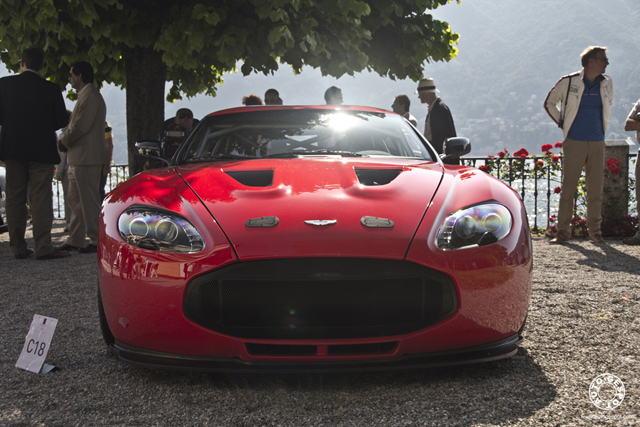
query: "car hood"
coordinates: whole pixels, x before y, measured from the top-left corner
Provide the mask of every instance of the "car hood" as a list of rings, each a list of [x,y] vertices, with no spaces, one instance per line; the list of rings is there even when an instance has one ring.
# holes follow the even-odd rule
[[[177,171],[205,205],[235,248],[240,260],[294,257],[383,257],[389,259],[403,259],[414,235],[442,179],[443,165],[425,161],[355,159],[336,157],[313,158],[258,160],[201,164],[177,167]]]

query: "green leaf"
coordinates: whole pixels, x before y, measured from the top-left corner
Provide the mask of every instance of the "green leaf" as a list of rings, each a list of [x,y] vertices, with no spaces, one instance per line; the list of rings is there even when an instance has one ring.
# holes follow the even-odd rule
[[[268,18],[271,12],[272,8],[270,3],[266,2],[257,9],[255,11],[258,16],[260,20],[264,20]]]
[[[273,47],[281,38],[285,30],[285,26],[279,26],[281,27],[276,27],[274,28],[269,32],[268,39],[269,44]]]
[[[206,22],[211,25],[215,26],[216,25],[220,22],[220,15],[219,15],[215,12],[210,12],[206,18]]]
[[[89,26],[91,25],[93,21],[93,17],[91,14],[84,12],[79,12],[77,16],[77,19],[85,26]]]
[[[294,46],[295,42],[295,41],[288,27],[285,26],[284,29],[284,34],[286,41],[286,45],[288,48],[292,48]]]
[[[192,19],[199,20],[205,18],[208,13],[207,8],[208,7],[203,4],[197,4],[193,6],[192,15]]]

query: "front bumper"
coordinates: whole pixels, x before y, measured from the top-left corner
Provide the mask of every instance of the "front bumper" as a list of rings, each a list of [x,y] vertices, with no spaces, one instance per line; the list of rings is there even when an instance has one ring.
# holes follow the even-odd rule
[[[345,372],[363,372],[410,369],[447,366],[463,364],[487,362],[510,357],[517,353],[517,346],[523,340],[519,333],[502,340],[492,343],[479,346],[441,352],[407,355],[392,359],[372,360],[317,362],[267,362],[245,361],[235,358],[220,358],[188,356],[141,349],[115,341],[110,347],[122,361],[135,365],[153,368],[211,372],[246,373],[322,373]]]

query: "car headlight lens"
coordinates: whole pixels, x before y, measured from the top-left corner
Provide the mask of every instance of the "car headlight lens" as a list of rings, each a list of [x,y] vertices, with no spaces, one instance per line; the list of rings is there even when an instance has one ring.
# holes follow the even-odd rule
[[[437,234],[437,245],[440,249],[453,250],[481,246],[499,241],[510,233],[513,221],[512,216],[508,209],[502,205],[495,203],[484,203],[456,211],[448,215],[440,227]]]
[[[121,236],[126,242],[132,245],[151,250],[167,252],[192,253],[201,251],[204,247],[204,242],[202,236],[190,222],[179,215],[158,210],[133,209],[123,212],[118,221],[118,229]]]

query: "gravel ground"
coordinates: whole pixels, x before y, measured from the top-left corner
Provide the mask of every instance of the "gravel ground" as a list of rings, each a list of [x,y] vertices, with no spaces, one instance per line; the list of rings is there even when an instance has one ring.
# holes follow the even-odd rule
[[[10,252],[7,234],[0,234],[0,426],[357,426],[364,425],[405,426],[507,426],[640,425],[640,247],[628,247],[618,240],[608,240],[606,246],[597,246],[584,241],[574,241],[564,246],[553,246],[543,239],[534,240],[535,263],[532,298],[524,342],[516,356],[502,361],[458,367],[382,373],[290,375],[242,375],[157,371],[133,367],[118,361],[104,346],[99,330],[96,302],[96,254],[73,254],[69,258],[49,261],[15,260]],[[14,368],[34,313],[59,319],[47,361],[59,369],[42,376]],[[613,411],[600,410],[591,403],[588,394],[590,382],[604,372],[618,376],[624,383],[627,392],[621,405]],[[54,223],[54,240],[62,242],[62,222]]]

